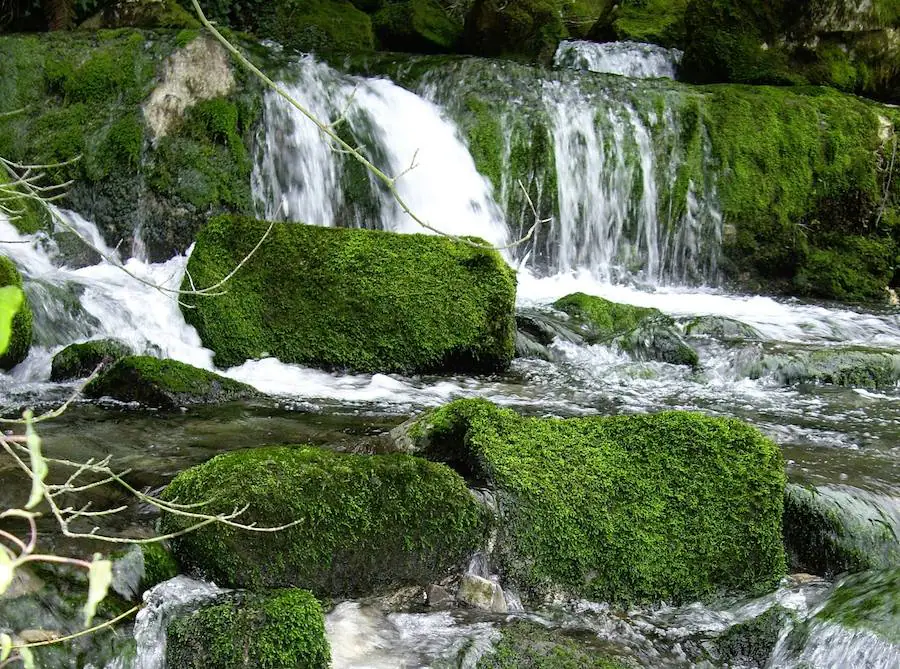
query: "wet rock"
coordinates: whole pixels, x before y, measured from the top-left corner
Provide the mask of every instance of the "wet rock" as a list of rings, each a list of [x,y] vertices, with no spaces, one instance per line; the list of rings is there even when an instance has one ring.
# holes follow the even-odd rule
[[[94,398],[108,397],[125,402],[137,402],[147,406],[169,410],[196,404],[212,404],[256,397],[261,394],[250,386],[219,375],[173,360],[165,360],[144,356],[129,356],[119,360],[85,387],[84,395]]]
[[[619,337],[614,340],[622,350],[626,351],[636,359],[644,361],[650,360],[672,364],[696,367],[699,363],[699,358],[697,352],[685,342],[673,319],[667,316],[660,315],[648,317],[642,320],[640,324],[628,333]]]
[[[770,350],[746,370],[750,378],[756,379],[768,376],[785,386],[801,383],[816,383],[858,388],[874,389],[893,388],[900,379],[900,354],[890,350],[860,347],[838,347],[826,349],[782,348]]]
[[[395,0],[382,7],[372,18],[373,28],[380,44],[383,49],[394,51],[405,51],[419,53],[445,53],[454,50],[462,32],[462,23],[452,19],[437,0]]]
[[[166,665],[169,669],[193,669],[199,667],[215,667],[219,669],[254,669],[265,667],[316,669],[328,669],[332,657],[325,635],[324,618],[320,604],[311,593],[294,588],[264,593],[226,595],[195,612],[171,621],[167,628]]]
[[[454,598],[447,589],[442,586],[434,584],[430,584],[426,589],[426,599],[429,606],[433,608],[446,608],[452,606],[454,602]]]
[[[734,319],[718,316],[701,316],[688,321],[685,327],[685,334],[690,337],[709,337],[721,340],[746,340],[759,341],[766,338],[754,327]]]
[[[501,516],[490,563],[531,603],[560,592],[594,600],[629,603],[661,601],[675,602],[705,597],[723,591],[762,593],[774,588],[786,572],[781,523],[785,480],[783,459],[777,446],[748,424],[685,412],[670,412],[648,415],[554,419],[527,418],[483,400],[459,400],[427,414],[406,432],[424,457],[450,465],[474,487],[492,490]]]
[[[421,602],[422,587],[463,570],[468,556],[486,540],[487,516],[459,475],[442,465],[399,454],[379,456],[340,454],[309,447],[263,447],[223,454],[179,474],[163,492],[163,498],[189,504],[205,502],[204,513],[228,513],[247,507],[237,522],[273,528],[296,523],[278,532],[258,533],[220,525],[204,527],[171,541],[180,565],[228,587],[303,587],[322,597],[356,597],[396,592],[399,587],[418,585],[417,596]],[[162,532],[180,531],[191,523],[188,518],[163,514]]]
[[[714,642],[719,659],[728,663],[728,666],[748,666],[765,667],[790,616],[788,611],[778,606],[773,606],[761,615],[731,627]]]
[[[54,356],[51,365],[51,380],[57,382],[88,377],[101,365],[106,366],[114,363],[118,360],[132,354],[130,347],[122,342],[110,338],[69,345]]]
[[[507,56],[534,59],[549,62],[561,40],[567,36],[567,31],[563,23],[558,0],[519,0],[513,4],[498,0],[476,0],[466,19],[462,47],[471,54],[490,57]]]
[[[457,599],[462,603],[476,609],[498,613],[507,613],[508,609],[502,588],[492,581],[472,574],[467,574],[462,577],[457,594]]]
[[[895,500],[845,486],[804,487],[792,484],[786,488],[784,519],[784,538],[791,569],[805,571],[830,578],[843,573],[900,566],[900,511]]]

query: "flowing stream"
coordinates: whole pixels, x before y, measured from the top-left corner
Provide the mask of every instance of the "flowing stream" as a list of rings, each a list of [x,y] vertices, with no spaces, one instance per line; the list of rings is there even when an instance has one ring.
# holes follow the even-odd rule
[[[550,305],[561,296],[580,291],[624,303],[654,307],[674,317],[685,332],[696,317],[722,317],[750,326],[739,337],[715,332],[688,337],[701,356],[699,369],[634,360],[612,346],[587,346],[557,337],[544,359],[519,357],[507,374],[484,378],[335,374],[265,358],[220,371],[276,397],[271,408],[194,411],[166,421],[133,411],[80,406],[44,435],[49,447],[79,454],[109,448],[151,486],[161,485],[179,470],[208,458],[216,449],[302,440],[347,449],[347,440],[383,431],[416,411],[459,397],[480,396],[534,414],[569,415],[687,409],[748,420],[782,445],[793,481],[854,491],[893,518],[900,508],[900,395],[896,387],[862,388],[792,382],[807,367],[810,353],[857,346],[893,357],[900,348],[900,319],[895,312],[728,293],[718,286],[718,257],[724,223],[718,207],[715,175],[701,127],[697,159],[690,162],[679,144],[682,117],[664,87],[640,88],[634,77],[674,77],[679,55],[628,44],[595,49],[569,42],[557,53],[558,66],[625,75],[581,81],[579,72],[551,73],[506,96],[510,72],[461,61],[420,76],[399,73],[396,80],[346,75],[307,57],[285,74],[285,86],[322,119],[344,119],[339,126],[395,184],[410,208],[446,234],[479,236],[496,245],[506,245],[544,213],[551,218],[533,242],[504,252],[518,272],[518,308],[536,318],[559,318]],[[0,379],[0,403],[8,407],[59,401],[73,386],[48,382],[51,356],[68,343],[113,336],[141,351],[212,369],[212,358],[169,295],[147,284],[179,287],[188,257],[150,265],[139,258],[107,262],[75,266],[50,238],[22,235],[0,219],[0,253],[13,259],[23,274],[39,337],[27,360]],[[586,631],[645,667],[724,666],[696,650],[730,627],[776,605],[794,612],[793,621],[809,621],[804,643],[787,643],[794,622],[784,627],[773,666],[900,667],[900,647],[827,628],[813,617],[832,585],[798,581],[761,600],[627,613],[584,601],[561,610],[520,613],[544,625]],[[379,183],[321,140],[314,128],[274,96],[267,96],[252,180],[260,215],[323,225],[363,225],[401,232],[421,232]],[[505,619],[468,612],[385,613],[363,602],[339,603],[326,620],[337,668],[471,666],[492,643]],[[479,173],[455,92],[477,77],[490,77],[511,106],[497,108],[502,170],[493,176]],[[533,105],[547,141],[545,160],[533,163],[528,173],[535,211],[523,206],[513,165],[526,121],[512,109],[524,99]],[[156,609],[204,597],[206,586],[183,581],[150,595]],[[115,259],[92,223],[64,210],[70,222]],[[138,624],[138,640],[148,648],[159,647],[147,625],[150,612]],[[115,426],[104,427],[103,411],[117,411]],[[160,668],[159,660],[140,656],[137,666]],[[236,422],[242,426],[241,439],[226,436]],[[130,437],[108,446],[112,432]]]

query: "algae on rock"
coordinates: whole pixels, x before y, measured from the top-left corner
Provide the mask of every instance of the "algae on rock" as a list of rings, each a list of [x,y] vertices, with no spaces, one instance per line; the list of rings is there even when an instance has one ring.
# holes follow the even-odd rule
[[[419,454],[453,467],[475,485],[494,488],[502,518],[492,559],[503,577],[518,588],[529,602],[560,591],[580,597],[617,603],[682,602],[723,592],[762,593],[774,588],[785,571],[782,518],[785,478],[783,460],[778,447],[755,429],[740,422],[681,412],[626,416],[561,419],[525,418],[483,400],[460,400],[425,415],[407,431]]]
[[[224,367],[240,364],[249,359],[274,356],[283,362],[368,372],[490,372],[506,369],[514,354],[515,323],[514,319],[515,275],[495,250],[477,248],[442,236],[400,234],[362,229],[327,228],[291,223],[276,223],[260,248],[229,283],[225,296],[191,298],[192,308],[183,309],[186,321],[197,328],[204,345],[214,350],[216,363]],[[187,269],[196,285],[212,285],[223,279],[263,237],[270,224],[247,218],[225,217],[213,219],[201,233]]]
[[[56,382],[87,377],[91,375],[98,366],[110,364],[133,353],[127,345],[114,339],[101,339],[68,346],[53,356],[51,367],[51,380]]]
[[[203,527],[171,542],[182,567],[230,587],[304,587],[323,597],[359,596],[380,593],[392,587],[413,584],[428,585],[464,568],[470,556],[486,539],[487,516],[458,475],[445,466],[405,455],[371,456],[334,453],[310,447],[266,447],[224,454],[179,474],[163,493],[164,498],[182,503],[204,503],[203,513],[227,513],[247,507],[237,522],[268,528],[297,523],[275,533],[258,533],[219,525]],[[192,520],[164,514],[163,532],[183,530]]]

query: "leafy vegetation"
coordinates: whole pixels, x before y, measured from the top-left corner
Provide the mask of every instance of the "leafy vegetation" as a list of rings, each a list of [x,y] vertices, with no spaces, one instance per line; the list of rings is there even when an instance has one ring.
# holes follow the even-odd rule
[[[4,308],[1,316],[5,318],[13,314],[10,326],[9,339],[0,349],[0,369],[8,370],[20,363],[27,357],[31,345],[33,333],[33,316],[27,300],[22,292],[22,279],[15,265],[7,258],[0,255],[0,289],[15,288],[15,291],[7,290],[3,293],[4,301]]]

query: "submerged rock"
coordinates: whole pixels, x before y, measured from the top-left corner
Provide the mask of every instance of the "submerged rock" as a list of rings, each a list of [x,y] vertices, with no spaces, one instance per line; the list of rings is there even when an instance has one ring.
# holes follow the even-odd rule
[[[88,377],[101,365],[109,365],[124,357],[131,355],[132,351],[128,345],[113,339],[101,339],[67,346],[54,356],[51,365],[51,380],[57,382]]]
[[[13,318],[10,342],[5,352],[0,355],[0,370],[10,370],[24,360],[27,356],[31,346],[33,334],[33,316],[27,297],[25,297],[19,310]],[[0,288],[8,286],[22,287],[22,278],[13,262],[6,257],[0,256]]]
[[[726,317],[718,316],[702,316],[691,319],[686,325],[684,330],[689,337],[709,337],[721,340],[749,340],[758,341],[766,339],[756,328],[740,321]]]
[[[791,569],[805,571],[831,578],[843,573],[900,566],[900,508],[891,509],[892,500],[880,498],[873,494],[847,487],[829,487],[807,488],[792,484],[786,488],[784,520],[784,537]]]
[[[515,274],[496,251],[479,249],[441,236],[399,234],[361,229],[331,228],[277,222],[261,247],[229,283],[226,295],[191,300],[194,308],[184,310],[185,319],[197,328],[204,345],[214,350],[218,366],[238,365],[248,359],[273,356],[284,362],[367,372],[466,372],[487,373],[505,369],[515,354]],[[223,217],[212,220],[200,235],[187,267],[195,285],[214,285],[236,266],[266,234],[268,223],[245,218]]]
[[[236,521],[268,528],[298,522],[279,532],[260,533],[217,525],[205,527],[173,540],[173,548],[182,565],[228,587],[304,587],[321,596],[356,596],[380,593],[405,584],[428,585],[464,568],[467,558],[485,539],[486,515],[457,473],[442,465],[403,455],[373,456],[338,454],[313,448],[268,447],[222,454],[177,476],[164,492],[164,498],[185,503],[209,502],[202,507],[203,513],[228,513],[247,507]],[[176,516],[163,516],[164,533],[182,529],[189,520]]]
[[[557,589],[589,599],[624,603],[691,600],[723,591],[762,593],[775,586],[786,570],[781,528],[785,480],[783,460],[777,446],[752,427],[735,420],[716,419],[682,411],[650,415],[556,419],[525,418],[483,400],[461,400],[425,415],[407,430],[407,441],[423,456],[450,465],[474,485],[495,489],[501,518],[493,561],[501,572],[527,599],[538,601]]]
[[[219,403],[260,396],[257,390],[247,385],[205,370],[172,360],[166,360],[145,356],[128,356],[119,360],[87,385],[84,390],[86,396],[94,398],[108,397],[125,402],[137,402],[154,408],[175,409],[186,405]]]
[[[775,648],[781,634],[790,617],[790,613],[785,609],[777,605],[771,607],[759,616],[733,626],[716,639],[713,644],[719,659],[728,663],[727,666],[745,666],[766,667],[768,660]]]
[[[329,669],[331,653],[325,634],[324,619],[321,605],[311,593],[303,590],[286,589],[267,593],[225,595],[195,612],[172,620],[167,627],[166,666],[170,669],[195,669],[204,668],[229,669]]]
[[[603,343],[613,343],[639,360],[652,360],[673,364],[695,366],[699,364],[699,358],[695,350],[686,343],[674,320],[656,309],[620,304],[598,297],[577,293],[559,299],[553,306],[571,316],[573,328],[590,344]]]
[[[883,349],[856,347],[837,347],[825,349],[794,349],[778,350],[765,354],[747,370],[748,376],[753,379],[769,376],[782,385],[792,385],[800,383],[818,383],[849,387],[875,389],[895,387],[900,379],[900,353]]]

